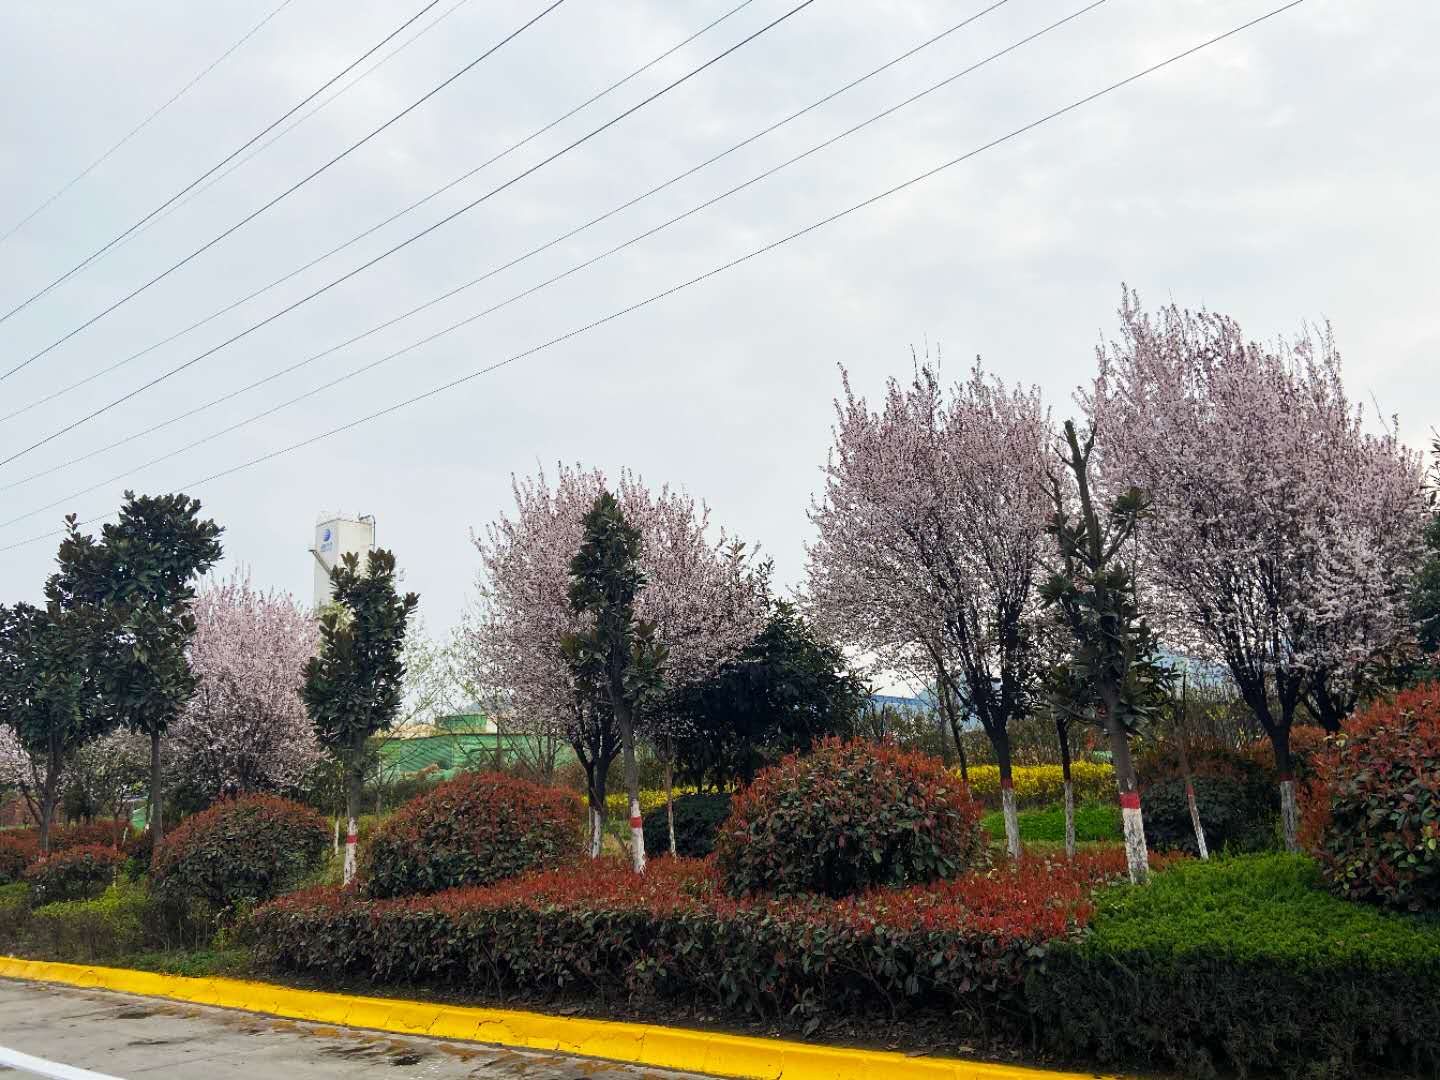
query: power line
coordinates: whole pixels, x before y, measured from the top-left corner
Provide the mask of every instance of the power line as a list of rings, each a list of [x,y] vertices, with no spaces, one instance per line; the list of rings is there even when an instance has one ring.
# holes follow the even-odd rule
[[[643,73],[750,5],[755,0],[741,0],[741,2],[684,39],[553,120],[444,185],[295,269],[217,310],[177,332],[64,387],[52,392],[0,417],[1,424],[92,382],[180,338],[292,279],[364,239],[499,161]]]
[[[182,485],[187,491],[304,448],[449,391],[499,369],[553,347],[644,308],[821,229],[1065,115],[1145,77],[1299,6],[1304,0],[1293,0],[1072,102],[1018,128],[809,225],[660,292],[489,365],[321,433]],[[0,548],[2,553],[58,535],[53,531]],[[83,524],[91,524],[110,516],[106,514],[87,519]]]
[[[0,466],[8,464],[155,386],[355,276],[445,225],[593,138],[710,67],[812,4],[816,0],[803,0],[797,5],[759,29],[594,129],[482,195],[362,264],[214,346],[153,378],[149,381],[3,459]],[[556,5],[564,0],[555,0]]]
[[[246,153],[172,204],[123,240],[106,254],[111,254],[137,239],[177,210],[181,209],[214,185],[220,182],[340,98],[422,37],[434,30],[469,0],[457,0],[453,4],[416,32],[356,75],[333,93],[250,149]]]
[[[48,505],[0,523],[0,529],[14,525],[138,471],[188,451],[301,402],[449,334],[579,272],[694,215],[922,99],[1100,6],[1107,0],[1094,0],[1088,5],[1040,29],[796,155],[611,248],[456,323],[265,410]],[[643,195],[490,271],[339,343],[173,417],[90,452],[17,481],[0,486],[2,492],[99,455],[212,408],[309,365],[428,309],[560,242],[641,199]],[[943,33],[947,34],[1000,6],[997,2]],[[870,74],[893,67],[893,59]],[[814,104],[790,115],[791,119],[813,108]],[[902,55],[913,55],[923,44]],[[736,147],[754,140],[754,135]]]
[[[62,186],[0,236],[0,245],[7,241],[120,149],[168,109],[294,1],[283,0],[273,9],[171,96]]]
[[[556,8],[566,0],[553,0],[543,10],[435,86],[421,97],[298,181],[163,271],[51,343],[0,377],[0,381],[22,369],[161,281],[228,237],[351,154],[437,94]]]
[[[111,248],[256,142],[400,33],[440,1],[428,0],[425,6],[339,72],[255,135],[137,221],[55,279],[14,307],[0,316],[1,324],[89,265]],[[37,357],[32,358],[0,376],[0,382],[30,363]]]

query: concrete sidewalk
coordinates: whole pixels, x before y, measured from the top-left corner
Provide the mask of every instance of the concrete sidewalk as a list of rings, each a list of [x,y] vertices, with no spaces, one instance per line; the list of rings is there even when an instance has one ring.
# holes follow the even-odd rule
[[[535,1052],[321,1025],[105,991],[6,980],[0,981],[0,1046],[52,1061],[129,1080],[136,1077],[172,1077],[186,1080],[368,1078],[447,1080],[472,1077],[554,1080],[697,1080],[692,1074]],[[17,1075],[1,1065],[0,1074]]]

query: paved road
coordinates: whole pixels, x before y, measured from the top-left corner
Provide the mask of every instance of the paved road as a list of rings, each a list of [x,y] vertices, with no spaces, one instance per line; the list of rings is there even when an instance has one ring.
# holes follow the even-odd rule
[[[445,1080],[476,1077],[503,1080],[701,1080],[693,1075],[548,1054],[515,1051],[451,1041],[398,1036],[282,1020],[251,1014],[100,991],[0,980],[0,1047],[56,1062],[121,1078],[172,1077],[186,1080],[366,1078]],[[0,1065],[0,1076],[24,1076]]]

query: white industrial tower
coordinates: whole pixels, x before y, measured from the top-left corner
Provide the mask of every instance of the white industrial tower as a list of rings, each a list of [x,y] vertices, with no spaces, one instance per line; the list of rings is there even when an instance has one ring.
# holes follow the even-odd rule
[[[372,515],[348,517],[338,513],[323,513],[319,516],[315,530],[313,546],[309,549],[314,561],[314,606],[316,610],[331,602],[332,596],[329,575],[332,568],[347,554],[357,554],[363,564],[366,555],[375,548],[376,534],[376,522]]]

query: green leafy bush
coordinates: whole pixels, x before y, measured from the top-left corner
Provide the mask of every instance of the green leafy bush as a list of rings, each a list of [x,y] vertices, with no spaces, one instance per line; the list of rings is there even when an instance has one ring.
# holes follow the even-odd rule
[[[1119,806],[1112,803],[1087,803],[1075,807],[1076,838],[1078,842],[1102,842],[1123,839],[1122,822]],[[1021,841],[1026,842],[1063,843],[1065,838],[1064,806],[1056,806],[1042,809],[1020,811],[1018,817]],[[1003,812],[994,811],[982,817],[982,825],[992,839],[1003,840],[1005,835]]]
[[[153,832],[148,829],[128,835],[121,849],[126,855],[126,872],[129,877],[138,878],[149,874],[152,865],[154,845]]]
[[[729,816],[732,796],[728,793],[696,793],[676,797],[673,806],[677,854],[687,858],[704,858],[714,850],[718,830]],[[669,826],[666,806],[662,805],[645,813],[643,820],[646,851],[653,855],[669,855]]]
[[[818,893],[833,897],[847,896],[872,887],[909,885],[952,877],[976,865],[985,855],[980,805],[963,795],[959,780],[936,759],[903,751],[892,744],[826,739],[808,756],[791,755],[763,773],[733,800],[730,817],[721,830],[715,847],[727,887],[734,895]]]
[[[380,825],[369,845],[362,851],[361,882],[366,895],[380,898],[433,892],[460,886],[490,884],[530,870],[555,866],[580,855],[583,819],[581,799],[573,792],[546,787],[501,772],[465,773],[406,803]]]
[[[21,943],[28,927],[31,912],[30,887],[24,881],[0,885],[0,952],[19,952]]]
[[[1345,729],[1315,756],[1316,779],[1306,794],[1307,815],[1318,819],[1307,823],[1307,835],[1319,834],[1318,857],[1331,888],[1344,897],[1411,911],[1440,912],[1440,684],[1428,683],[1402,692],[1390,700],[1380,701],[1350,719]]]
[[[110,884],[97,898],[50,903],[33,910],[29,926],[30,947],[43,953],[47,958],[76,962],[90,962],[120,957],[140,947],[143,939],[142,916],[150,900],[142,886],[126,880]]]
[[[96,897],[114,880],[124,861],[123,855],[113,847],[91,845],[78,847],[44,858],[25,870],[25,880],[31,887],[32,900],[37,906],[59,901],[84,900]]]
[[[754,1017],[811,1031],[827,1017],[903,1013],[937,1015],[961,1041],[1014,1030],[1026,1022],[1022,992],[1026,968],[1048,943],[1071,934],[1088,914],[1091,888],[1125,874],[1123,850],[1084,852],[1075,859],[1034,859],[929,885],[836,900],[816,895],[740,900],[726,896],[712,860],[661,859],[638,876],[621,860],[589,862],[515,878],[491,886],[387,900],[370,900],[344,889],[324,888],[288,895],[258,909],[250,923],[258,961],[285,972],[323,978],[454,989],[500,998],[585,996],[585,1000],[667,1000],[702,1004],[708,1012]]]
[[[1268,790],[1264,801],[1256,800],[1254,791],[1241,782],[1226,776],[1197,775],[1192,779],[1197,807],[1206,836],[1207,846],[1211,851],[1255,851],[1267,847],[1274,835],[1274,815],[1269,812]],[[1142,792],[1142,808],[1147,843],[1157,850],[1173,850],[1199,854],[1183,779],[1171,777],[1147,785]]]
[[[151,884],[157,898],[167,904],[182,906],[199,901],[217,912],[229,911],[237,905],[271,899],[309,872],[331,837],[326,820],[310,807],[272,796],[255,795],[221,802],[187,819],[163,838],[155,854]]]
[[[20,881],[23,877],[25,870],[39,858],[38,837],[33,833],[22,831],[0,832],[0,885]]]
[[[1144,886],[1107,889],[1083,941],[1057,946],[1031,973],[1026,989],[1039,1031],[1057,1053],[1207,1076],[1283,1070],[1286,1075],[1312,1077],[1374,1076],[1394,1069],[1402,1075],[1434,1076],[1440,1068],[1440,924],[1345,902],[1325,893],[1316,863],[1306,857],[1272,854],[1176,864]]]

